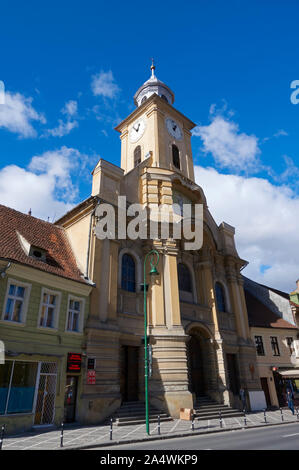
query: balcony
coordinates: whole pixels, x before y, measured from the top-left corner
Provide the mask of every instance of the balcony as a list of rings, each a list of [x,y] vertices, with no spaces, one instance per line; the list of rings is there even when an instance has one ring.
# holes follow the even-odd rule
[[[182,319],[186,319],[196,321],[198,321],[209,324],[213,324],[211,309],[207,307],[197,304],[186,302],[181,301],[180,303],[180,307],[181,315]]]
[[[234,315],[233,313],[225,312],[219,312],[218,316],[219,326],[220,329],[225,330],[235,331],[236,328]]]

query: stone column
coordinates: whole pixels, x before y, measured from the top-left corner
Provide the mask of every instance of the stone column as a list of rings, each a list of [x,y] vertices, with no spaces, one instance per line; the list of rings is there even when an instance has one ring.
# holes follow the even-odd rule
[[[168,240],[160,247],[161,259],[157,270],[163,270],[163,274],[161,278],[161,285],[154,285],[153,294],[151,298],[151,306],[152,310],[158,313],[152,317],[160,322],[152,325],[149,329],[150,341],[153,352],[153,374],[149,382],[150,400],[158,409],[165,410],[170,413],[172,417],[179,417],[180,408],[192,408],[193,404],[192,396],[188,389],[188,373],[186,347],[186,343],[187,337],[181,323],[177,270],[177,250],[175,242]],[[160,304],[162,299],[164,300],[163,305]]]
[[[223,346],[223,341],[219,327],[218,315],[216,303],[212,267],[212,263],[206,259],[198,264],[202,271],[202,276],[204,280],[205,292],[205,296],[208,307],[210,307],[215,330],[215,336],[213,345],[215,349],[215,353],[217,361],[218,375],[218,396],[213,397],[220,402],[224,402],[226,404],[230,404],[230,400],[228,388],[228,377],[226,372],[225,357]]]

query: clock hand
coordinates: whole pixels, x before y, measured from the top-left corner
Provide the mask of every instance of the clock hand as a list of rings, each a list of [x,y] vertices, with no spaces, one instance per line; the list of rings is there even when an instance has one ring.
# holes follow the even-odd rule
[[[136,132],[138,132],[139,131],[140,123],[138,125],[135,125],[133,126]],[[137,126],[137,129],[136,127]]]

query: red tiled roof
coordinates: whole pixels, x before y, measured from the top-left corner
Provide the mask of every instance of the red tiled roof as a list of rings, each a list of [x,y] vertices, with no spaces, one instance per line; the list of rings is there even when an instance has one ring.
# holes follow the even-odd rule
[[[257,298],[248,291],[249,290],[244,289],[247,308],[248,314],[249,325],[254,327],[277,328],[297,329],[296,325],[293,325],[277,315]]]
[[[77,281],[85,282],[82,278],[69,242],[66,234],[63,228],[29,215],[24,214],[8,207],[0,205],[0,257],[36,268],[40,270]],[[27,255],[21,245],[17,232],[23,237],[32,245],[46,251],[46,262],[39,260]]]

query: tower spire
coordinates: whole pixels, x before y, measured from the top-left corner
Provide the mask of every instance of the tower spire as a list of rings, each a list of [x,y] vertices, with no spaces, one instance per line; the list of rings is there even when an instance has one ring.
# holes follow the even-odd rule
[[[155,76],[154,72],[156,67],[155,67],[154,63],[154,59],[152,57],[151,61],[152,60],[151,68],[152,74],[152,78],[155,78]]]

